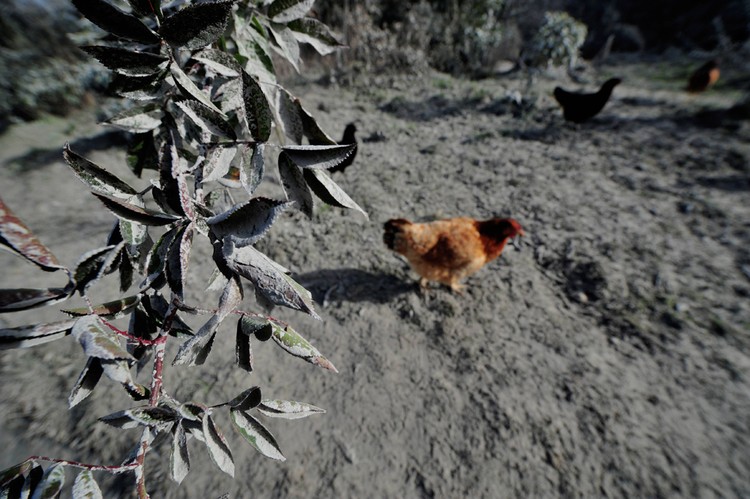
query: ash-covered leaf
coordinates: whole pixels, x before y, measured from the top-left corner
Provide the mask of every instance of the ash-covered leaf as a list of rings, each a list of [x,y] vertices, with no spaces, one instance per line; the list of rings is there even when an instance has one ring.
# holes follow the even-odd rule
[[[128,76],[118,73],[114,73],[108,87],[108,91],[119,96],[136,101],[153,101],[162,98],[166,90],[173,86],[167,82],[166,77],[168,73],[166,67],[164,69],[147,76]]]
[[[310,292],[303,287],[286,274],[285,269],[251,246],[235,247],[231,240],[225,240],[223,246],[223,254],[228,267],[233,271],[251,281],[258,292],[275,304],[284,306],[305,312],[319,319],[314,307]]]
[[[324,132],[320,127],[314,118],[302,105],[299,99],[294,99],[303,125],[304,134],[309,140],[310,144],[321,145],[335,145],[338,143]]]
[[[240,179],[241,183],[247,192],[252,195],[263,180],[265,170],[264,151],[266,146],[260,142],[252,146],[248,144],[244,145],[241,154]]]
[[[103,499],[102,493],[91,471],[86,469],[80,472],[74,481],[72,493],[73,499]]]
[[[26,259],[40,267],[43,270],[52,272],[57,270],[64,269],[50,250],[39,241],[26,224],[17,217],[4,202],[0,198],[0,245],[12,252]]]
[[[283,455],[278,444],[272,434],[256,419],[243,411],[232,409],[230,415],[235,426],[239,433],[257,450],[265,456],[278,461],[285,461],[286,459]]]
[[[195,50],[213,43],[225,32],[234,0],[225,0],[192,4],[172,14],[165,18],[159,30],[160,34],[170,45],[190,50]]]
[[[63,309],[62,312],[72,316],[77,317],[88,315],[92,312],[97,315],[109,319],[113,319],[121,317],[130,311],[140,303],[141,295],[130,296],[98,305],[94,305],[91,312],[88,307],[84,307],[69,309]]]
[[[27,460],[0,471],[0,490],[6,489],[7,486],[14,480],[19,477],[20,477],[29,472],[32,467],[37,465],[36,461],[27,459]]]
[[[239,76],[241,72],[241,67],[235,58],[226,52],[219,50],[207,48],[193,55],[193,59],[200,61],[208,68],[214,72],[225,77],[234,78]]]
[[[28,309],[55,304],[65,300],[71,296],[74,287],[70,286],[66,288],[32,289],[25,288],[15,289],[0,289],[0,313],[11,312],[15,312]]]
[[[279,174],[283,187],[288,199],[296,203],[298,209],[308,217],[312,217],[313,211],[313,203],[312,194],[305,179],[301,169],[293,163],[286,153],[282,152],[278,158],[278,166]]]
[[[39,464],[35,464],[30,470],[26,478],[21,491],[21,497],[24,498],[30,497],[30,495],[34,492],[41,481],[44,475],[43,469]]]
[[[218,315],[213,315],[198,331],[195,335],[183,343],[180,347],[173,361],[172,365],[202,365],[205,361],[212,347],[216,333],[221,321]]]
[[[116,336],[101,320],[97,315],[89,315],[78,319],[73,326],[72,331],[72,335],[78,340],[87,356],[107,360],[123,360],[134,361],[135,359],[126,351],[121,346]]]
[[[216,145],[208,148],[203,166],[203,180],[206,182],[218,180],[225,176],[230,170],[231,163],[237,152],[237,146],[233,146]]]
[[[261,318],[243,314],[238,323],[238,333],[242,333],[248,336],[255,336],[258,340],[263,342],[269,340],[273,333],[273,326],[269,320]]]
[[[303,17],[309,12],[313,5],[315,0],[274,0],[269,7],[268,15],[275,23],[286,23]]]
[[[161,428],[167,427],[177,420],[178,414],[173,409],[166,407],[160,407],[144,406],[116,412],[99,418],[100,421],[115,427],[125,429],[135,428],[139,426],[147,426]]]
[[[225,438],[218,429],[210,415],[206,412],[203,418],[202,427],[206,445],[209,451],[209,454],[214,462],[222,471],[233,477],[235,469],[231,452]]]
[[[39,499],[58,498],[60,495],[65,482],[65,467],[61,464],[53,464],[45,471],[42,479],[30,499]]]
[[[285,135],[295,144],[301,144],[304,133],[304,124],[297,105],[297,99],[285,89],[279,89],[276,106],[278,111],[279,119]]]
[[[354,152],[357,144],[347,144],[343,145],[294,145],[286,146],[282,148],[287,157],[296,165],[302,168],[327,169],[331,168],[340,164]]]
[[[310,188],[322,201],[333,206],[341,207],[355,210],[363,214],[365,218],[369,218],[366,212],[341,189],[330,177],[324,170],[316,169],[305,169],[303,172],[304,178]]]
[[[245,390],[240,394],[227,403],[232,409],[246,411],[259,405],[262,399],[261,390],[259,387],[255,386]]]
[[[292,355],[303,359],[315,365],[319,366],[336,373],[338,372],[332,363],[327,359],[313,346],[295,330],[288,325],[284,326],[272,322],[273,330],[272,338],[283,350]]]
[[[144,24],[134,16],[124,12],[118,8],[103,0],[73,0],[73,3],[82,15],[93,23],[116,36],[148,44],[155,44],[159,42],[159,37]]]
[[[172,444],[170,456],[170,476],[177,484],[181,483],[188,473],[190,468],[190,461],[185,428],[181,421],[173,425],[172,434]]]
[[[262,142],[266,142],[270,137],[273,115],[267,99],[259,83],[250,75],[246,71],[242,71],[243,91],[243,99],[245,107],[246,118],[250,132],[253,138]]]
[[[231,240],[234,245],[238,247],[253,245],[264,236],[281,213],[290,207],[290,203],[261,197],[256,197],[241,205],[238,205],[225,212],[210,218],[206,220],[212,231],[219,238],[225,240]]]
[[[121,384],[132,399],[137,400],[143,400],[148,399],[150,392],[148,388],[135,382],[132,376],[130,368],[132,360],[111,360],[101,359],[101,362],[104,374],[111,380]]]
[[[289,28],[282,24],[271,23],[269,27],[269,31],[275,42],[277,48],[277,52],[288,61],[289,61],[298,73],[300,69],[300,51],[298,42],[293,33]]]
[[[85,293],[86,289],[104,275],[106,263],[110,262],[114,253],[118,254],[122,249],[122,245],[111,245],[101,248],[91,250],[81,256],[76,264],[75,270],[73,274],[73,278],[76,284],[76,290]]]
[[[236,135],[231,124],[227,120],[226,116],[216,112],[204,105],[196,101],[188,100],[176,102],[179,108],[198,126],[203,130],[214,135],[227,138],[232,140],[236,139]]]
[[[136,176],[141,177],[143,170],[148,169],[157,170],[159,166],[159,159],[154,138],[152,131],[139,134],[134,134],[129,142],[127,152],[127,160],[128,166],[132,169]]]
[[[178,217],[140,207],[116,198],[103,195],[97,193],[93,193],[107,208],[120,218],[128,221],[140,223],[144,225],[150,225],[154,226],[167,225],[174,222],[179,219]]]
[[[142,106],[138,106],[124,111],[113,116],[103,122],[104,124],[108,124],[132,133],[143,133],[151,131],[157,128],[161,125],[164,113],[161,107],[155,103],[151,103]]]
[[[63,151],[64,158],[73,171],[77,178],[89,187],[94,192],[109,196],[128,198],[138,193],[137,191],[128,184],[99,166],[77,154],[71,150],[68,144],[65,144]]]
[[[103,371],[101,360],[94,357],[89,357],[85,366],[75,384],[68,398],[69,408],[74,407],[89,396],[101,378]]]
[[[210,99],[202,90],[200,90],[185,72],[174,63],[170,65],[171,72],[180,91],[184,97],[196,100],[212,110],[219,115],[224,116],[222,112]]]
[[[185,280],[186,278],[193,237],[193,231],[192,224],[182,228],[176,235],[175,240],[171,246],[167,255],[166,270],[166,275],[168,284],[173,293],[182,301],[184,297]]]
[[[95,58],[106,67],[121,74],[129,76],[148,76],[158,72],[166,67],[166,63],[168,59],[162,56],[146,52],[133,51],[118,47],[100,46],[84,46],[80,48]]]
[[[328,55],[345,46],[336,39],[328,27],[328,26],[314,18],[308,17],[296,19],[286,24],[293,33],[298,42],[310,44],[320,55]]]
[[[0,350],[19,348],[26,348],[53,341],[69,335],[76,320],[67,320],[56,322],[31,325],[0,329]]]
[[[173,227],[162,235],[157,242],[151,249],[147,257],[146,270],[146,277],[140,285],[140,290],[143,291],[149,287],[163,275],[166,265],[168,253],[180,229],[179,227]]]
[[[258,409],[261,413],[269,417],[288,419],[298,419],[307,417],[311,415],[325,413],[325,410],[310,404],[300,402],[284,400],[275,400],[265,399],[259,404]]]

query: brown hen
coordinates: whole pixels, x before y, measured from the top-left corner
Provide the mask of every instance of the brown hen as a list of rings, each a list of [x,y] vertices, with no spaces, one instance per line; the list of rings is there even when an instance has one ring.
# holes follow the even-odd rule
[[[712,60],[707,62],[693,72],[688,82],[686,90],[691,93],[697,93],[705,91],[719,80],[720,71],[717,60]]]
[[[516,220],[508,218],[495,218],[483,221],[463,217],[423,223],[413,223],[405,219],[391,219],[385,223],[383,240],[388,248],[406,257],[411,266],[420,276],[420,286],[425,287],[428,281],[434,281],[450,286],[453,291],[460,292],[463,286],[458,282],[475,272],[500,255],[509,239],[524,234],[520,225]]]

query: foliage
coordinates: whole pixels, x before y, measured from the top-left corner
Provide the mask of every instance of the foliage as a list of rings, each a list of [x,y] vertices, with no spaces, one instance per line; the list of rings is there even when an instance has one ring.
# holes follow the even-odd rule
[[[587,31],[586,25],[575,19],[565,12],[546,12],[543,23],[531,43],[529,51],[529,57],[534,64],[539,66],[560,65],[573,66],[578,58],[580,48],[586,39]]]
[[[290,277],[287,270],[253,247],[282,213],[295,208],[311,216],[314,196],[329,204],[364,212],[325,172],[351,155],[354,145],[337,145],[319,126],[296,97],[277,83],[272,52],[300,67],[300,43],[309,44],[323,55],[342,47],[324,24],[308,15],[314,0],[276,0],[259,5],[249,0],[163,3],[158,0],[130,0],[128,12],[104,0],[72,0],[83,16],[110,34],[105,43],[82,48],[114,73],[112,91],[132,101],[132,106],[105,122],[134,134],[126,160],[137,176],[150,175],[138,189],[65,146],[62,154],[74,173],[117,219],[105,245],[85,253],[71,269],[61,264],[0,199],[0,244],[46,272],[66,272],[69,284],[61,288],[0,290],[0,312],[11,312],[57,303],[80,293],[88,306],[64,310],[67,320],[0,330],[0,349],[29,347],[69,337],[81,344],[86,362],[69,396],[70,408],[83,402],[104,376],[122,386],[137,404],[101,417],[100,421],[119,429],[139,428],[142,434],[132,454],[120,465],[91,464],[35,456],[1,473],[0,492],[8,497],[56,496],[65,482],[65,468],[80,468],[73,485],[73,497],[102,497],[93,472],[133,473],[138,497],[147,497],[145,458],[159,434],[171,443],[171,479],[180,483],[191,469],[187,442],[193,437],[204,443],[212,459],[221,470],[233,476],[234,462],[227,442],[215,420],[216,412],[227,411],[237,431],[264,456],[278,460],[286,459],[271,433],[254,414],[295,419],[324,411],[307,403],[262,397],[260,387],[252,386],[229,401],[213,405],[174,399],[162,384],[166,342],[181,342],[172,366],[197,365],[206,362],[221,324],[235,318],[236,363],[241,370],[253,371],[252,342],[272,339],[283,351],[336,373],[334,365],[289,324],[267,315],[240,309],[249,282],[259,304],[272,303],[317,316],[310,293]],[[203,236],[213,247],[214,278],[210,288],[222,291],[215,307],[208,310],[187,301],[193,240]],[[275,155],[287,200],[277,200],[254,195]],[[108,276],[118,278],[122,299],[94,304],[87,293],[91,285]],[[208,320],[195,332],[180,318],[180,313],[205,314]],[[154,362],[149,384],[138,383],[137,372],[149,361]],[[40,462],[53,462],[45,471]],[[126,317],[122,328],[115,323]]]

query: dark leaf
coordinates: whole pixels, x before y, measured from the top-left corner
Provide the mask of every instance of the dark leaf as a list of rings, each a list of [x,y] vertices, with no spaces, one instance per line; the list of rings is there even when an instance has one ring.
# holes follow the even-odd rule
[[[255,386],[244,391],[227,403],[232,409],[246,411],[260,405],[262,398],[260,387]]]
[[[67,336],[70,332],[75,320],[56,321],[57,322],[0,329],[0,350],[19,348],[26,348],[53,341]]]
[[[311,293],[287,275],[285,269],[251,246],[247,246],[240,248],[235,247],[230,240],[223,243],[223,254],[226,262],[231,270],[251,281],[254,285],[257,291],[274,303],[305,312],[316,318],[319,318],[314,309]]]
[[[146,277],[140,285],[140,290],[143,291],[152,285],[165,271],[168,253],[179,231],[179,227],[174,227],[163,234],[157,242],[151,249],[148,256],[146,266]]]
[[[193,236],[193,230],[192,225],[188,225],[180,230],[177,234],[174,241],[171,246],[167,256],[166,269],[166,275],[168,284],[173,293],[182,301],[184,298],[184,287],[192,244]]]
[[[341,163],[352,154],[357,144],[347,144],[345,145],[296,145],[283,147],[283,151],[294,164],[302,168],[329,169]]]
[[[207,46],[217,40],[225,32],[234,0],[201,3],[190,5],[165,18],[159,30],[160,34],[170,45],[192,50]]]
[[[89,396],[99,381],[103,372],[102,364],[100,359],[93,357],[89,357],[86,364],[74,386],[68,399],[70,409],[75,406]]]
[[[73,0],[73,3],[80,12],[89,20],[101,28],[119,37],[137,41],[148,44],[155,44],[159,42],[159,37],[140,21],[135,17],[122,11],[116,7],[103,0]]]
[[[157,99],[161,99],[166,89],[172,86],[166,83],[167,69],[148,76],[127,76],[117,73],[113,73],[108,89],[112,93],[122,97],[138,101],[152,101]]]
[[[313,346],[309,342],[293,329],[289,326],[282,326],[273,322],[273,333],[272,338],[283,350],[292,355],[303,359],[310,363],[314,364],[336,373],[338,372],[332,363],[327,359]]]
[[[181,483],[188,473],[190,468],[190,462],[185,429],[181,421],[173,425],[172,434],[172,445],[170,457],[170,474],[172,479],[179,484]]]
[[[74,481],[72,493],[73,499],[102,499],[103,496],[99,487],[95,480],[91,471],[86,469],[80,472]]]
[[[172,365],[202,365],[205,361],[212,347],[216,333],[221,321],[218,315],[213,315],[198,331],[195,335],[181,345],[173,361]]]
[[[315,0],[274,0],[269,7],[268,15],[274,22],[281,23],[286,23],[303,17],[309,12],[313,5]]]
[[[133,263],[127,250],[122,253],[122,259],[119,267],[120,277],[120,290],[123,294],[132,286],[134,277],[134,270]]]
[[[236,206],[227,211],[206,220],[212,231],[219,238],[225,240],[231,240],[235,246],[242,247],[254,244],[263,237],[280,214],[288,208],[291,203],[260,197],[254,197],[244,204]]]
[[[301,169],[292,162],[284,151],[278,156],[278,168],[283,187],[288,199],[296,203],[299,210],[309,217],[312,217],[313,209],[313,205],[312,194],[304,177]]]
[[[312,415],[325,413],[325,410],[309,404],[300,402],[283,400],[270,400],[266,399],[261,401],[258,410],[263,414],[270,417],[288,419],[300,419]]]
[[[125,429],[131,429],[140,426],[145,426],[163,428],[170,426],[177,420],[178,416],[177,412],[170,408],[166,407],[159,407],[145,406],[116,412],[99,418],[99,421],[118,428]]]
[[[123,248],[122,244],[115,246],[109,246],[92,250],[82,255],[77,263],[73,275],[76,285],[76,290],[85,293],[86,289],[104,275],[107,269],[107,263],[111,262],[114,256],[119,255]]]
[[[273,435],[256,419],[243,411],[232,409],[230,414],[235,427],[246,440],[263,455],[272,459],[280,461],[286,461]]]
[[[303,172],[304,178],[311,190],[323,201],[331,205],[355,210],[360,212],[367,218],[369,218],[366,212],[341,189],[330,177],[324,170],[316,169],[305,169]]]
[[[29,472],[32,467],[36,465],[36,462],[32,460],[27,460],[12,466],[1,471],[0,472],[0,490],[5,489],[11,481],[19,477],[23,479],[23,475]]]
[[[134,361],[135,359],[126,351],[121,346],[117,336],[105,325],[97,315],[89,315],[78,319],[72,327],[72,335],[78,340],[87,356],[107,360],[123,360]]]
[[[132,108],[117,114],[106,120],[103,123],[111,125],[132,133],[143,133],[151,131],[157,128],[161,125],[164,113],[161,107],[155,103],[145,105]]]
[[[214,105],[208,96],[201,90],[200,90],[183,70],[174,63],[170,65],[170,69],[175,81],[183,96],[187,98],[196,100],[206,106],[219,115],[224,116],[220,109]]]
[[[233,140],[237,138],[232,126],[224,115],[217,113],[199,102],[190,100],[185,101],[176,102],[177,106],[198,126],[203,130],[214,135],[227,138]]]
[[[238,367],[248,372],[252,372],[253,368],[253,362],[254,360],[250,341],[250,337],[242,332],[238,322],[238,326],[236,334],[236,344],[235,348],[236,360]]]
[[[130,4],[133,11],[143,16],[149,16],[156,15],[160,17],[161,9],[161,0],[128,0],[129,4]]]
[[[238,323],[238,333],[241,332],[249,337],[250,336],[255,335],[259,341],[264,342],[271,338],[273,331],[273,325],[268,320],[243,314]]]
[[[95,58],[106,67],[124,75],[131,76],[148,76],[158,72],[166,67],[166,63],[168,59],[159,55],[143,52],[132,51],[118,47],[100,46],[83,46],[82,49]]]
[[[140,303],[141,295],[134,295],[132,296],[94,306],[91,312],[88,307],[83,307],[72,309],[64,309],[63,312],[75,317],[83,316],[92,313],[107,319],[113,319],[121,317],[129,312]]]
[[[21,497],[25,498],[29,497],[34,492],[44,476],[44,472],[42,467],[37,464],[31,468],[27,476],[21,492]]]
[[[31,289],[0,289],[0,313],[9,312],[14,312],[58,303],[69,298],[73,291],[72,286],[67,288]]]
[[[300,42],[310,44],[320,55],[327,55],[345,46],[338,41],[333,35],[328,27],[323,23],[314,18],[307,17],[294,20],[288,23],[288,28],[292,30],[296,39]]]
[[[264,162],[264,154],[265,144],[258,143],[253,146],[247,144],[243,146],[241,157],[240,180],[248,194],[252,195],[262,181],[265,169]]]
[[[167,225],[176,221],[178,217],[147,209],[128,203],[119,199],[95,193],[93,193],[107,208],[120,218],[128,221],[140,223],[146,225],[155,225],[153,226]]]
[[[299,99],[295,99],[299,115],[302,121],[304,133],[311,144],[320,145],[335,145],[338,143],[325,133],[320,127],[317,122],[307,110],[302,105]]]
[[[32,496],[31,499],[40,499],[57,498],[61,495],[62,488],[65,482],[65,467],[61,464],[54,464],[45,471],[41,482]]]
[[[141,177],[143,170],[148,169],[157,170],[159,165],[158,153],[155,144],[153,132],[146,132],[139,134],[134,134],[128,146],[127,155],[127,161],[128,165],[138,177]]]
[[[268,101],[259,84],[253,77],[246,72],[242,70],[243,92],[243,100],[245,104],[245,111],[249,129],[253,138],[261,142],[265,142],[270,138],[272,119],[272,113]]]
[[[304,127],[302,118],[297,105],[297,99],[284,89],[280,89],[278,94],[279,100],[277,107],[282,127],[286,136],[296,144],[301,144],[304,133]]]
[[[241,67],[234,57],[224,51],[207,48],[193,55],[193,58],[201,62],[207,67],[216,73],[225,77],[234,78],[239,76],[241,72]]]
[[[216,426],[213,420],[209,414],[205,413],[203,418],[202,427],[206,445],[212,459],[222,471],[233,477],[235,468],[231,452],[225,439]]]
[[[56,258],[35,236],[31,231],[10,209],[0,198],[0,244],[13,252],[35,264],[45,271],[54,271],[66,268],[61,266]]]

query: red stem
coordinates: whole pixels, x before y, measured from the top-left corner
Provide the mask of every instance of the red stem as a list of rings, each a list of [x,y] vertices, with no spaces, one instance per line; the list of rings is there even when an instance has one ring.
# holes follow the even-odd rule
[[[27,461],[33,460],[36,461],[45,461],[89,470],[94,471],[106,471],[114,473],[120,473],[133,470],[136,468],[136,464],[119,465],[115,466],[97,465],[61,459],[35,455],[28,458]]]

